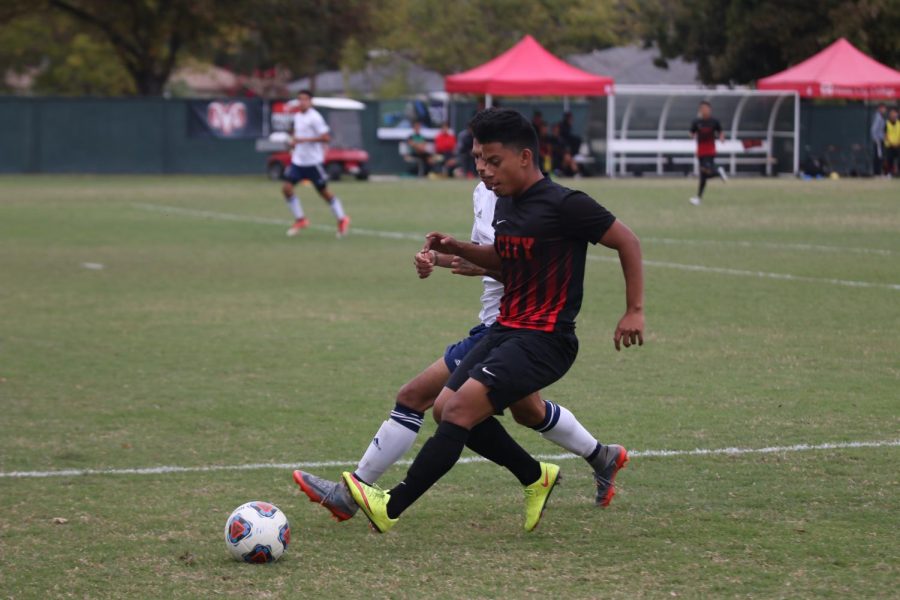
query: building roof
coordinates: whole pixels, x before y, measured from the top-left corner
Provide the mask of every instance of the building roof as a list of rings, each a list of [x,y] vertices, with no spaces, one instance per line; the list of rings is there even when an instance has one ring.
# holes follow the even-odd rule
[[[696,66],[679,58],[667,60],[667,68],[659,67],[654,63],[660,53],[653,47],[648,48],[632,45],[593,51],[589,53],[569,55],[567,61],[590,73],[606,75],[614,79],[617,84],[654,84],[677,85],[698,85],[698,79]]]
[[[444,87],[443,77],[435,71],[429,70],[397,54],[389,54],[370,60],[364,70],[350,73],[345,77],[341,70],[323,72],[316,75],[314,87],[309,77],[296,80],[287,85],[291,94],[306,88],[315,89],[316,94],[331,95],[350,95],[358,97],[374,97],[379,95],[384,87],[402,78],[407,92],[413,94],[443,91]]]

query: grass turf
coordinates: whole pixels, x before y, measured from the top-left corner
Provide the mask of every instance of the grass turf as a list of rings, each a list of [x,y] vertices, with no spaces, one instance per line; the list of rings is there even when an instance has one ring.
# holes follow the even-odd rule
[[[378,236],[378,231],[418,235],[435,228],[465,235],[471,227],[470,182],[336,183],[360,233],[335,241],[330,213],[308,188],[301,195],[316,228],[286,239],[287,213],[275,184],[253,178],[77,177],[4,177],[0,199],[0,471],[219,465],[356,459],[389,409],[395,390],[476,323],[480,282],[443,273],[419,282],[410,266],[417,240]],[[635,458],[619,478],[621,493],[608,511],[591,506],[590,474],[581,460],[562,461],[565,478],[536,534],[521,532],[520,490],[510,476],[487,464],[461,464],[420,501],[388,536],[369,535],[361,519],[338,525],[298,494],[287,470],[0,479],[0,588],[7,597],[293,597],[311,595],[414,597],[792,597],[893,597],[899,575],[897,446],[760,455]],[[615,354],[610,337],[624,304],[621,276],[614,260],[589,261],[577,365],[546,394],[569,407],[601,439],[640,449],[747,447],[900,439],[900,289],[900,209],[895,181],[801,182],[781,179],[712,183],[702,208],[688,207],[692,181],[577,181],[643,238],[646,260],[648,336],[645,347]],[[222,546],[221,529],[229,510],[249,499],[271,500],[285,510],[293,525],[293,545],[282,561],[264,568],[233,563]],[[535,454],[560,451],[505,418],[516,438]],[[384,477],[387,485],[403,476],[399,466]],[[336,477],[340,466],[315,470]],[[685,265],[734,271],[684,270]]]

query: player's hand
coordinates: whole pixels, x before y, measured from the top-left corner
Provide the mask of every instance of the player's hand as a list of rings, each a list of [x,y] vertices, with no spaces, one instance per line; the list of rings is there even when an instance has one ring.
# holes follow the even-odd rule
[[[424,250],[434,250],[443,254],[457,255],[462,247],[459,241],[449,235],[438,232],[432,232],[426,235],[426,242]]]
[[[486,270],[458,256],[454,256],[450,264],[452,273],[455,274],[467,276],[482,276],[486,275]]]
[[[628,311],[620,320],[616,328],[614,336],[614,344],[617,351],[621,350],[622,344],[627,348],[633,345],[643,345],[644,316],[642,311]]]
[[[420,279],[424,279],[430,276],[434,268],[434,254],[429,251],[422,250],[415,255],[414,262],[417,274]]]

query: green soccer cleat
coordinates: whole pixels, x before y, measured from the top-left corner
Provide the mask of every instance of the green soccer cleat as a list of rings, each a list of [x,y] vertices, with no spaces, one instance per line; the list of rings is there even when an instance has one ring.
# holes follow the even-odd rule
[[[379,533],[386,533],[400,518],[392,519],[388,516],[387,507],[390,500],[390,494],[386,491],[359,481],[351,472],[343,472],[342,477],[354,501],[368,518],[373,529]]]
[[[559,480],[560,469],[558,465],[541,462],[541,476],[537,481],[524,488],[525,502],[525,518],[524,529],[528,532],[533,531],[540,521],[550,495]]]

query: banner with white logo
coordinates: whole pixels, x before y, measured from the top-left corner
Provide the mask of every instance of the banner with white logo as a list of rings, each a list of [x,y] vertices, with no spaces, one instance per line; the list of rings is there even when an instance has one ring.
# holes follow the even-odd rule
[[[193,137],[210,137],[230,139],[253,138],[260,137],[263,133],[263,102],[258,99],[228,99],[224,100],[193,100],[188,103],[188,136]]]

